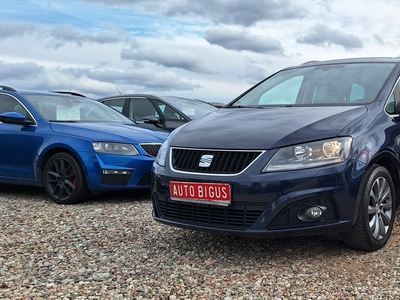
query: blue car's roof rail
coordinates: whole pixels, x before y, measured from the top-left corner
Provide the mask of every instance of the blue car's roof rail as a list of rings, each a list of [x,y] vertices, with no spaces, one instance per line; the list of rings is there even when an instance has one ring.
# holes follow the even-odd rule
[[[0,89],[5,90],[16,92],[17,90],[11,87],[3,85],[0,85]]]

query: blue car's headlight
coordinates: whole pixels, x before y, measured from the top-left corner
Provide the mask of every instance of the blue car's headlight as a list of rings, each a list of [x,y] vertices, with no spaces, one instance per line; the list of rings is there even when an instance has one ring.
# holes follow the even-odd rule
[[[93,147],[96,152],[109,154],[124,155],[128,156],[131,155],[140,155],[136,148],[131,144],[118,143],[102,142],[92,142]]]
[[[351,137],[341,137],[332,139],[313,142],[282,148],[278,150],[278,151],[266,166],[264,167],[263,172],[271,172],[278,171],[295,170],[315,167],[338,163],[344,161],[349,157],[351,149],[352,139]]]

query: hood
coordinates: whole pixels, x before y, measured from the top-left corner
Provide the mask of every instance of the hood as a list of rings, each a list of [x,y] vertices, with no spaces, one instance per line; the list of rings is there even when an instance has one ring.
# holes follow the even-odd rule
[[[161,143],[165,141],[168,135],[166,132],[155,131],[148,129],[139,127],[135,125],[131,125],[116,123],[101,123],[57,122],[51,122],[50,125],[53,131],[64,134],[86,138],[90,140],[97,141],[122,142],[126,143],[128,138],[133,143]]]
[[[170,145],[179,147],[221,149],[271,149],[305,142],[335,137],[340,133],[342,129],[367,112],[367,108],[363,106],[331,106],[329,107],[289,107],[267,108],[221,108],[197,120],[192,121],[185,125],[172,139]]]

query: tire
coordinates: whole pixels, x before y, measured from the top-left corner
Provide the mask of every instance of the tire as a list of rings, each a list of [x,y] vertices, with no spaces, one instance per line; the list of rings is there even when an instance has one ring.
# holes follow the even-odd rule
[[[351,248],[368,251],[375,251],[380,249],[385,246],[391,234],[394,224],[396,205],[396,196],[393,181],[389,172],[385,167],[378,165],[374,165],[367,172],[362,182],[359,190],[357,202],[358,204],[356,221],[352,228],[342,234],[342,239],[345,245]]]
[[[46,162],[43,173],[43,184],[47,194],[48,194],[53,201],[59,204],[74,204],[85,201],[90,195],[84,174],[80,165],[76,159],[71,155],[67,153],[57,153],[50,157]]]

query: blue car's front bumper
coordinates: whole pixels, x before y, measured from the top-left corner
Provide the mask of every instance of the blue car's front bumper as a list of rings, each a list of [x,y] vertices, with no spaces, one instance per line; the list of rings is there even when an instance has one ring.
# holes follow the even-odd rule
[[[150,187],[151,168],[154,161],[154,157],[145,155],[131,156],[125,156],[91,153],[81,154],[82,157],[89,189],[93,192],[100,192],[118,190],[143,189]]]

